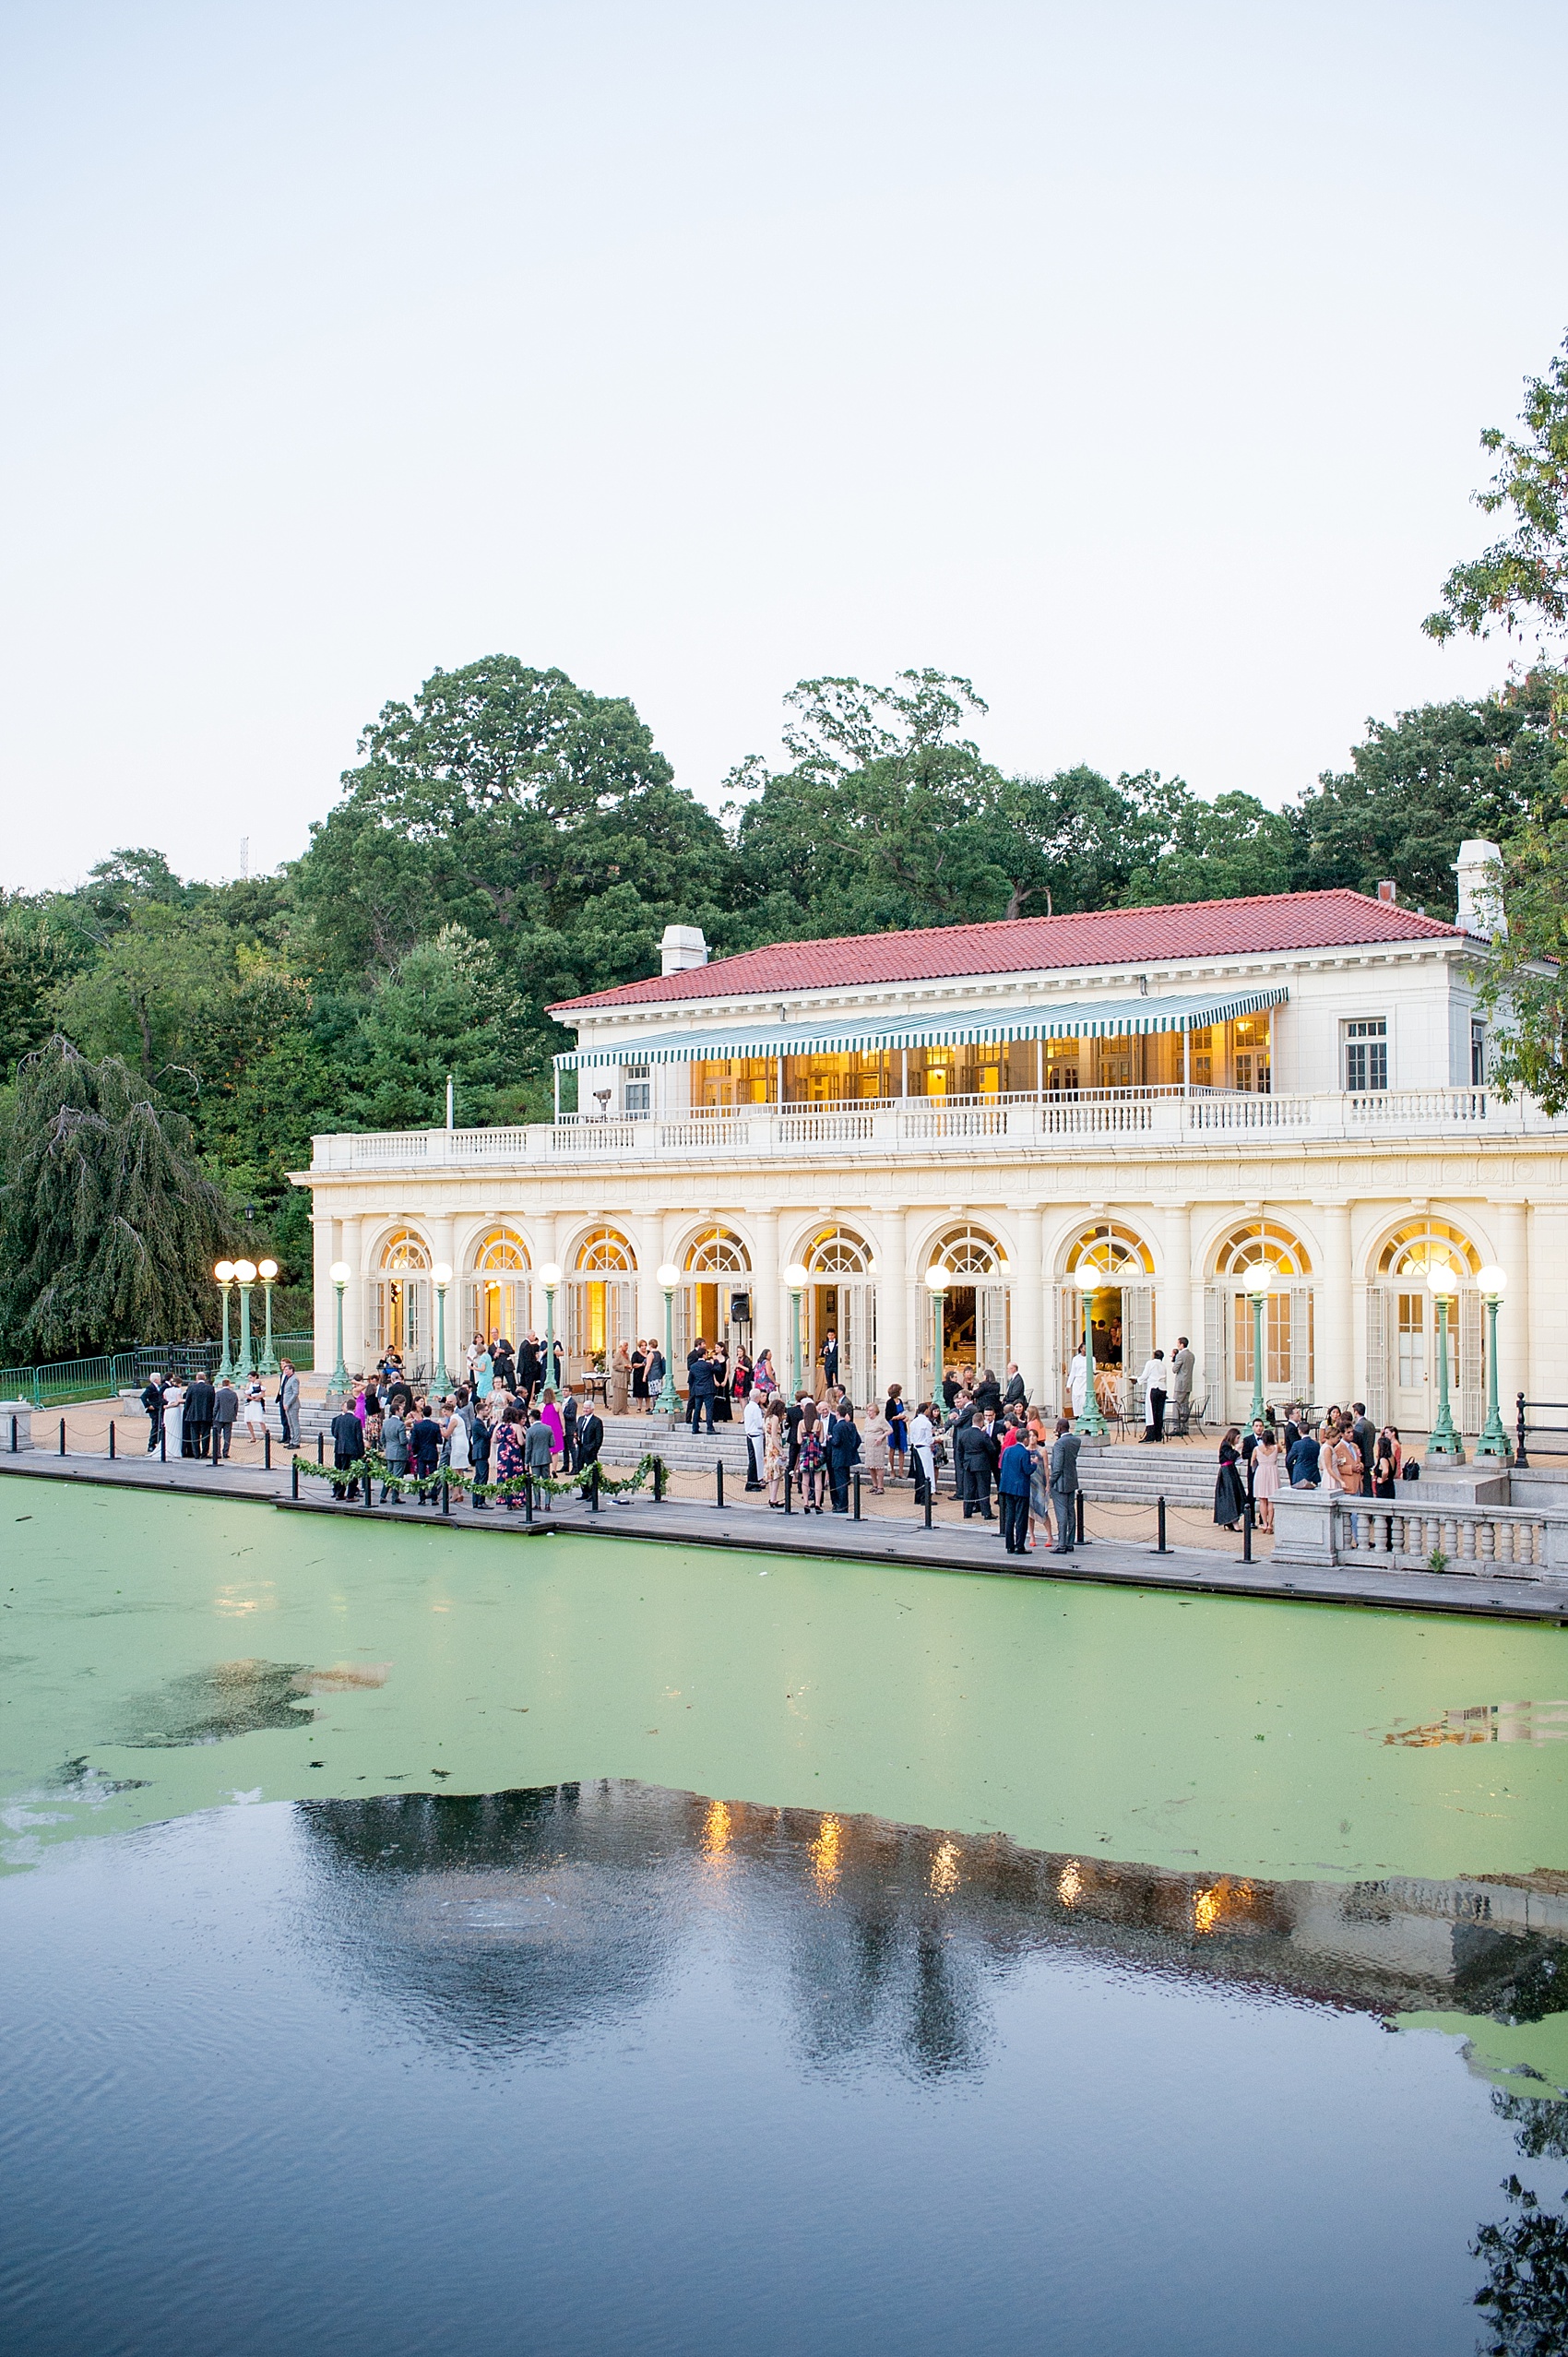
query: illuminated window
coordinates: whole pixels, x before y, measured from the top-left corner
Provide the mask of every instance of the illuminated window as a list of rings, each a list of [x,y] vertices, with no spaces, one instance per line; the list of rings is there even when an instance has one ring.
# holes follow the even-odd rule
[[[413,1231],[398,1230],[389,1240],[384,1251],[381,1264],[382,1273],[390,1276],[428,1272],[431,1265],[428,1249]]]
[[[814,1277],[861,1276],[871,1273],[872,1258],[869,1248],[861,1238],[850,1232],[835,1227],[821,1231],[807,1248],[803,1256],[804,1264]]]
[[[1153,1256],[1148,1245],[1134,1232],[1114,1222],[1104,1222],[1082,1234],[1070,1251],[1066,1267],[1071,1274],[1086,1264],[1101,1272],[1108,1287],[1135,1281],[1153,1274]]]
[[[687,1274],[743,1277],[750,1274],[748,1255],[741,1239],[726,1229],[718,1226],[703,1231],[687,1250],[685,1268]]]
[[[1481,1267],[1480,1256],[1467,1236],[1454,1224],[1439,1219],[1428,1218],[1401,1226],[1384,1246],[1379,1259],[1377,1272],[1380,1277],[1424,1279],[1434,1261],[1447,1261],[1461,1279],[1474,1276]]]
[[[636,1272],[636,1256],[627,1239],[612,1228],[601,1227],[591,1232],[579,1247],[575,1265],[578,1274],[621,1274]]]

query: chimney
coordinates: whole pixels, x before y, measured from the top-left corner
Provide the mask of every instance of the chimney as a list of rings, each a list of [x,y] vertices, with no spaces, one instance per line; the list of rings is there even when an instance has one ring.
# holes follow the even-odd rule
[[[1467,839],[1460,844],[1458,859],[1453,863],[1457,881],[1456,925],[1467,933],[1488,939],[1506,934],[1507,926],[1502,905],[1502,853],[1498,844],[1480,839]]]
[[[661,939],[661,972],[665,975],[704,966],[708,962],[708,948],[702,930],[698,927],[671,924],[666,927]]]
[[[1391,906],[1396,903],[1397,896],[1396,883],[1392,880],[1380,880],[1377,886],[1377,897],[1380,902]]]

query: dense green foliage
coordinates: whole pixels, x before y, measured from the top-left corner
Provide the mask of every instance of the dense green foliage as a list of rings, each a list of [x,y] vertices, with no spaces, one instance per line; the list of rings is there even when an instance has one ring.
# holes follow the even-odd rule
[[[1478,558],[1455,567],[1444,583],[1442,604],[1423,625],[1432,637],[1535,637],[1538,656],[1530,672],[1513,680],[1502,705],[1510,710],[1529,707],[1543,782],[1505,838],[1500,887],[1508,927],[1500,959],[1488,975],[1488,994],[1504,1014],[1500,1080],[1530,1090],[1552,1113],[1568,1109],[1568,671],[1563,668],[1568,635],[1568,339],[1543,377],[1526,380],[1523,440],[1489,427],[1481,435],[1482,448],[1502,459],[1491,484],[1475,497],[1486,514],[1512,513],[1512,530]]]
[[[849,678],[804,681],[786,697],[785,766],[742,762],[718,815],[681,788],[632,705],[499,655],[429,679],[411,701],[384,708],[303,856],[277,875],[215,886],[182,881],[156,850],[117,851],[72,892],[0,897],[0,1004],[6,1079],[58,1030],[89,1065],[49,1053],[10,1093],[6,1159],[13,1194],[58,1176],[42,1145],[40,1090],[98,1066],[150,1113],[176,1161],[185,1136],[254,1258],[270,1247],[296,1291],[278,1304],[283,1320],[308,1318],[309,1200],[288,1178],[309,1161],[312,1131],[439,1123],[449,1072],[462,1125],[538,1118],[549,1111],[551,1054],[570,1042],[545,1013],[552,1001],[654,971],[667,923],[700,923],[717,954],[772,940],[1262,892],[1394,877],[1406,899],[1452,910],[1451,862],[1464,835],[1516,833],[1550,781],[1550,696],[1527,684],[1498,700],[1444,705],[1372,724],[1349,764],[1281,813],[1241,792],[1206,802],[1178,778],[1067,768],[1047,778],[1004,775],[975,741],[986,708],[968,681],[912,670],[880,689]],[[5,1295],[4,1352],[120,1341],[158,1323],[135,1287],[83,1271],[38,1312],[19,1278]],[[65,1215],[58,1199],[40,1207],[38,1236],[64,1249]],[[217,1215],[208,1205],[191,1231],[209,1240]],[[101,1170],[82,1202],[109,1201]],[[42,1271],[37,1240],[15,1265]],[[161,1339],[204,1321],[187,1314]]]

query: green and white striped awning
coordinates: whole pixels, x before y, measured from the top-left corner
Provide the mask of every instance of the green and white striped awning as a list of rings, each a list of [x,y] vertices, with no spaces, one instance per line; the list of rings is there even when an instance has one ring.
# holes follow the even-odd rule
[[[848,1052],[875,1053],[911,1048],[1069,1038],[1105,1038],[1194,1030],[1271,1008],[1288,1001],[1286,986],[1224,994],[1169,994],[1069,1006],[856,1021],[841,1018],[659,1034],[624,1041],[615,1046],[566,1052],[553,1059],[560,1069]]]

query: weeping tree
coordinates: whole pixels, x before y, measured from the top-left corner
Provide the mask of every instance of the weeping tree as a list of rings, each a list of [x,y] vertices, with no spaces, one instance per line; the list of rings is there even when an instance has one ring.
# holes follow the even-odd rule
[[[95,1352],[137,1339],[161,1342],[206,1334],[213,1322],[212,1265],[231,1244],[225,1199],[194,1160],[188,1123],[151,1103],[148,1089],[116,1056],[94,1064],[58,1032],[19,1065],[5,1141],[4,1184],[0,1188],[0,1329],[9,1354],[42,1360]]]

